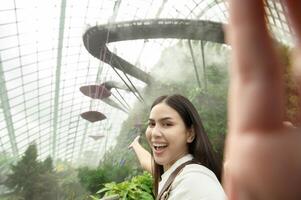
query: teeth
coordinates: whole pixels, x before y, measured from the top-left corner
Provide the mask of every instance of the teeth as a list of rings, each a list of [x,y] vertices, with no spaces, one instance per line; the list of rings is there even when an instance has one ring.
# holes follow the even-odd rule
[[[168,145],[164,144],[153,144],[154,147],[166,147]]]

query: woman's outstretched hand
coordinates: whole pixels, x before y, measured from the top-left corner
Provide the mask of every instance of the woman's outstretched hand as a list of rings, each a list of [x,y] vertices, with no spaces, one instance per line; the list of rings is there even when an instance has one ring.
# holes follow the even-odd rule
[[[128,147],[129,149],[133,149],[137,157],[142,168],[150,173],[152,173],[153,172],[152,167],[152,157],[150,153],[139,143],[140,136],[136,136],[136,137],[133,141]]]
[[[140,135],[139,135],[137,136],[136,136],[132,142],[128,147],[130,149],[134,147],[135,146],[140,145],[139,141],[140,137]]]
[[[229,0],[230,14],[230,23],[226,30],[226,36],[232,48],[232,62],[230,72],[230,86],[228,104],[228,127],[229,133],[226,140],[225,157],[225,167],[223,181],[225,189],[230,200],[301,200],[301,132],[299,128],[293,128],[283,124],[284,116],[284,82],[283,77],[284,67],[266,25],[264,5],[264,0]],[[301,83],[301,0],[279,0],[285,8],[295,39],[295,53],[294,74],[299,87]]]

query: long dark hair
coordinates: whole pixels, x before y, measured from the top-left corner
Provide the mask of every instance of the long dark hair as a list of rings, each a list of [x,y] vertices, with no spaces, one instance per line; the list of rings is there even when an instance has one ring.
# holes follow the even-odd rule
[[[195,133],[195,137],[192,143],[189,143],[189,147],[188,149],[189,153],[193,155],[195,161],[199,163],[213,171],[220,181],[221,175],[221,165],[217,160],[211,144],[202,124],[201,119],[196,109],[192,103],[185,97],[178,94],[168,96],[166,95],[158,97],[152,104],[151,109],[155,106],[160,103],[165,103],[172,108],[177,111],[177,112],[185,123],[186,128],[193,128]],[[161,176],[164,172],[163,170],[163,166],[158,164],[153,161],[154,191],[156,197],[158,194],[158,185]]]

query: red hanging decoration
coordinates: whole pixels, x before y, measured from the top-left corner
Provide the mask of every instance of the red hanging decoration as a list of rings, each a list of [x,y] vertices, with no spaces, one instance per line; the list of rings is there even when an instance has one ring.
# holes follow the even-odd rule
[[[90,111],[82,113],[81,112],[81,117],[93,123],[93,122],[100,121],[106,119],[106,116],[103,114],[97,111]]]
[[[102,85],[87,85],[89,86],[84,86],[80,87],[80,91],[85,95],[94,99],[100,99],[109,98],[107,97],[111,96],[111,91],[107,89],[107,88]]]

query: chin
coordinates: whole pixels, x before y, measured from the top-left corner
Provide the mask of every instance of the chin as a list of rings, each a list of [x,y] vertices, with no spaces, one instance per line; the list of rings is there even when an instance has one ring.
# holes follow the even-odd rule
[[[154,157],[155,162],[160,165],[163,165],[167,163],[161,158]]]

